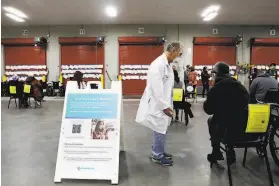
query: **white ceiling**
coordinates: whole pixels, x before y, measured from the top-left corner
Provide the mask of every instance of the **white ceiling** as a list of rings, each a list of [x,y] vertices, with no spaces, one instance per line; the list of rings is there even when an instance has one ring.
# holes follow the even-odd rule
[[[203,9],[209,5],[213,4],[217,4],[221,5],[220,13],[217,18],[210,22],[210,24],[230,24],[253,25],[279,25],[279,0],[191,0],[2,0],[2,6],[12,6],[21,10],[29,16],[29,18],[25,24],[32,25],[50,25],[93,24],[201,24],[205,23],[200,19],[200,14]],[[115,18],[110,18],[105,15],[104,10],[107,5],[115,5],[118,10],[118,16]],[[4,10],[2,8],[2,25],[16,25],[20,24],[9,19],[3,14]]]

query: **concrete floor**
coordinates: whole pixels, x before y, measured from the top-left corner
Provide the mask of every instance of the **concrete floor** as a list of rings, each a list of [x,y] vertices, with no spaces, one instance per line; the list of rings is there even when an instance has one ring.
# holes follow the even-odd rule
[[[209,164],[206,159],[207,153],[211,150],[209,140],[206,122],[208,117],[202,110],[202,103],[194,103],[193,110],[196,117],[190,121],[189,127],[185,127],[182,123],[175,123],[170,127],[167,142],[167,150],[174,155],[174,166],[170,167],[164,167],[150,162],[148,156],[151,150],[152,138],[152,131],[136,124],[134,120],[139,101],[124,101],[124,144],[125,152],[121,154],[120,163],[120,186],[184,186],[188,185],[195,186],[228,186],[226,169],[220,170],[216,168],[210,169]],[[14,105],[8,110],[6,100],[2,100],[2,127],[2,186],[51,186],[58,185],[53,183],[61,121],[63,101],[59,100],[49,100],[43,103],[43,108],[37,109],[28,109],[22,110],[16,109]],[[267,186],[268,184],[266,171],[264,162],[258,157],[253,149],[248,151],[247,168],[241,167],[241,162],[243,154],[243,150],[237,151],[237,163],[232,167],[234,186]],[[105,185],[110,185],[109,181],[79,180],[64,180],[60,185],[66,186]],[[270,160],[275,184],[279,185],[279,169],[270,157]],[[224,167],[226,162],[221,162]]]

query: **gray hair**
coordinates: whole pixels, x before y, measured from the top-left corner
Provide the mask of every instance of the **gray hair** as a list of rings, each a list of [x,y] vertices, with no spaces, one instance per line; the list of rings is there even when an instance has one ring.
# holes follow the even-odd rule
[[[183,48],[182,42],[181,44],[179,41],[173,41],[175,42],[170,42],[172,43],[168,44],[166,51],[171,52],[178,51],[182,48]]]

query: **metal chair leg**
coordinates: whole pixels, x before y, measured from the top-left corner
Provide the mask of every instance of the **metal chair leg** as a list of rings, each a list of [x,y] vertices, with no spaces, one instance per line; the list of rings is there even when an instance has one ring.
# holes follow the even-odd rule
[[[183,122],[183,114],[184,110],[181,110],[181,122]]]
[[[8,105],[8,110],[10,105],[11,99],[11,97],[10,97]]]
[[[245,168],[246,161],[247,151],[247,149],[249,148],[245,147],[244,156],[242,164]]]
[[[266,147],[264,147],[264,157],[268,173],[269,180],[270,184],[270,186],[274,186],[272,174],[270,167],[269,161],[268,158]]]
[[[15,98],[15,104],[17,108],[17,98]]]
[[[228,158],[228,147],[226,147],[226,158],[228,171],[229,183],[230,186],[233,186],[232,179],[231,170]]]

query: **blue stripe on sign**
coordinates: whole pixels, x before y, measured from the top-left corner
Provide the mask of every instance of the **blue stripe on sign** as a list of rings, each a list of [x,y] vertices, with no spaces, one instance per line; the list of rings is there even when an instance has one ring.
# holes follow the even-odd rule
[[[119,94],[113,93],[108,93],[104,94],[96,93],[81,94],[75,93],[70,93],[67,95],[66,110],[65,118],[72,119],[116,119],[117,117],[118,95]]]

